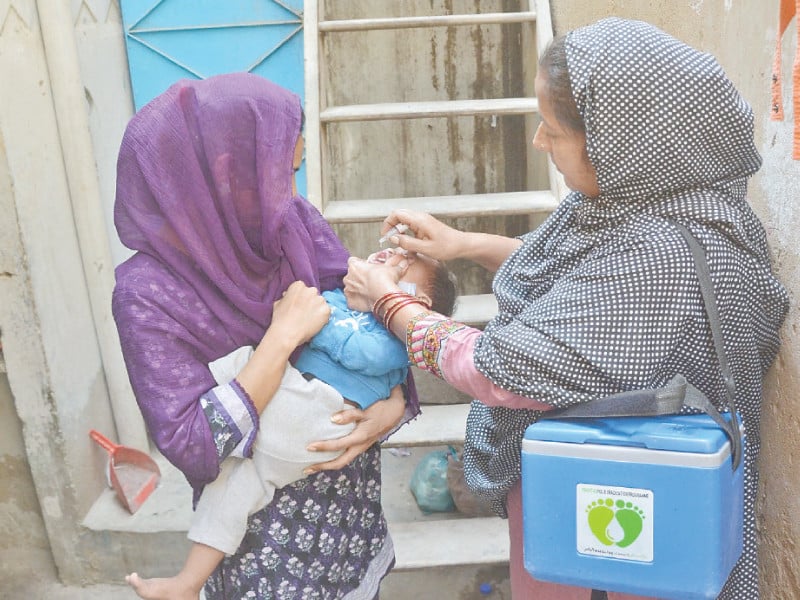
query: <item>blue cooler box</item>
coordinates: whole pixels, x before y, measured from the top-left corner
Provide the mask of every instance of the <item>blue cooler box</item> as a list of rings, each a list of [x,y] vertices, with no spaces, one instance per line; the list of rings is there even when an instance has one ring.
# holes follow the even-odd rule
[[[525,568],[538,580],[662,598],[682,600],[716,598],[742,551],[743,487],[743,466],[732,472],[730,445],[725,433],[707,415],[625,418],[544,420],[529,426],[522,444],[522,486]]]

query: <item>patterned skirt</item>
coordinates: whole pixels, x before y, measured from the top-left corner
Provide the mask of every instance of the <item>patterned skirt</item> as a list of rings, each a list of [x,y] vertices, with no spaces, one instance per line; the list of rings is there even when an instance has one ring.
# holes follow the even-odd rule
[[[278,490],[269,506],[250,516],[247,533],[237,553],[226,558],[208,580],[204,589],[207,600],[274,599],[287,600],[326,599],[371,600],[377,596],[381,580],[394,564],[394,551],[381,506],[380,447],[376,444],[340,471],[321,472]]]

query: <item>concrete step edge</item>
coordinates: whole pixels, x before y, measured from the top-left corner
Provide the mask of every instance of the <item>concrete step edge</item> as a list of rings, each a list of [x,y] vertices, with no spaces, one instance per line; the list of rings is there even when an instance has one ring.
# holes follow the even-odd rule
[[[466,324],[483,326],[490,320],[498,314],[498,306],[496,298],[493,294],[474,294],[459,296],[458,295],[452,319]]]
[[[506,564],[509,559],[509,539],[507,521],[496,517],[482,517],[435,521],[393,523],[389,524],[390,533],[395,544],[396,560],[396,570],[410,570],[446,566],[480,564]]]
[[[449,405],[430,405],[422,407],[422,413],[414,420],[402,427],[381,445],[385,448],[444,445],[453,444],[463,444],[464,440],[467,416],[469,409],[469,404],[451,404]]]
[[[505,24],[531,22],[536,20],[536,11],[512,11],[514,12],[445,15],[415,16],[386,18],[347,19],[320,21],[317,25],[318,32],[324,33],[385,30],[393,30],[409,28],[437,27],[448,26],[473,25]]]
[[[162,478],[158,487],[137,512],[131,516],[122,506],[111,489],[103,490],[83,520],[83,526],[96,531],[114,531],[130,533],[187,532],[191,515],[191,491],[182,474],[163,457],[157,456],[156,460],[162,472]],[[467,404],[424,406],[422,414],[412,422],[404,426],[382,445],[386,448],[463,444],[466,419],[469,408]]]
[[[529,191],[414,197],[347,200],[331,200],[326,203],[323,213],[327,221],[334,224],[347,223],[365,223],[382,221],[394,208],[402,208],[429,213],[439,218],[482,217],[521,215],[552,212],[557,206],[559,202],[551,190],[531,190]]]
[[[455,117],[460,116],[533,114],[539,111],[538,99],[533,97],[521,97],[519,98],[501,98],[429,101],[395,102],[333,106],[320,111],[320,122],[325,123],[382,120],[397,120],[419,118]]]

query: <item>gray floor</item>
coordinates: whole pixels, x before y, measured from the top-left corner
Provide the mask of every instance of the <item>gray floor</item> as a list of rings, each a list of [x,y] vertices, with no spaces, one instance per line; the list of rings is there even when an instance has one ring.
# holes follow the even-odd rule
[[[381,600],[510,600],[511,596],[507,578],[507,569],[496,567],[485,567],[477,570],[464,567],[458,569],[432,570],[422,575],[418,573],[404,573],[390,574],[384,581],[381,592]],[[75,586],[64,586],[54,581],[37,578],[36,582],[6,585],[8,581],[0,582],[0,596],[5,600],[136,600],[137,596],[125,586],[99,585],[82,588]]]

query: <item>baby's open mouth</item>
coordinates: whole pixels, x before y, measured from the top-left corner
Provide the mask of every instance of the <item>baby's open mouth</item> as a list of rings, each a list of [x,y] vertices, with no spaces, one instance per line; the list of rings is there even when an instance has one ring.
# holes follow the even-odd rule
[[[368,256],[367,261],[369,263],[377,264],[381,264],[385,263],[388,259],[398,253],[398,248],[387,248],[374,253]]]

